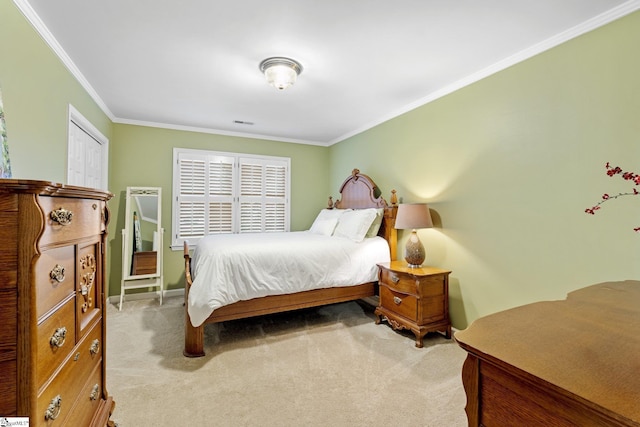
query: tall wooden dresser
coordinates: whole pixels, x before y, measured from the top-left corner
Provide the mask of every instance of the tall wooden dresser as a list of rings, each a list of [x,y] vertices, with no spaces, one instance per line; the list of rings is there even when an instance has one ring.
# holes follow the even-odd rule
[[[106,229],[109,213],[106,203],[113,194],[99,190],[65,185],[43,181],[0,179],[0,416],[29,417],[30,426],[103,426],[111,424],[110,416],[115,404],[105,388],[105,271]]]

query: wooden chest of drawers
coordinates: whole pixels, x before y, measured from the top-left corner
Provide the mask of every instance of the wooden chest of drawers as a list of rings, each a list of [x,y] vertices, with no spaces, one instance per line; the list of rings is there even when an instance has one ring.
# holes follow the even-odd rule
[[[107,200],[113,195],[103,191],[39,181],[0,179],[0,315],[0,416],[29,417],[30,426],[103,426],[111,423],[110,416],[115,404],[105,389],[105,320],[104,316],[106,227],[108,219]]]
[[[380,323],[385,318],[394,329],[409,329],[416,335],[416,347],[423,347],[423,337],[429,332],[442,332],[447,338],[451,338],[451,326],[448,308],[448,279],[449,271],[428,267],[413,268],[400,261],[393,261],[389,263],[378,264],[379,270],[380,305],[375,309],[376,323]]]

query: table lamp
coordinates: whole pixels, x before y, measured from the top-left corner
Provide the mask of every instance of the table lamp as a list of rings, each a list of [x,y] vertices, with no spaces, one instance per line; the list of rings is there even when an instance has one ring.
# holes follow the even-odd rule
[[[410,267],[420,267],[425,259],[425,250],[423,245],[417,235],[416,229],[433,227],[431,216],[427,204],[421,203],[413,204],[399,204],[395,224],[395,229],[411,229],[412,233],[407,241],[405,248],[405,260]]]

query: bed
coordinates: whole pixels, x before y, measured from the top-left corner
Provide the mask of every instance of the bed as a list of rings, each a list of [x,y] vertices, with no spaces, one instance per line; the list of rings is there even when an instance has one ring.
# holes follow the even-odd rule
[[[372,179],[355,168],[340,188],[340,197],[334,205],[330,197],[328,207],[320,213],[309,231],[281,233],[215,235],[203,238],[191,257],[187,241],[184,245],[185,273],[185,340],[183,354],[188,357],[204,356],[204,328],[207,324],[367,298],[376,295],[377,263],[396,259],[397,233],[394,228],[397,206],[387,204]],[[380,224],[376,236],[370,236],[378,224],[373,224],[366,231],[368,236],[359,241],[360,235],[352,236],[349,228],[345,235],[346,224],[354,218],[369,217],[371,211],[377,212],[373,222]],[[324,256],[303,250],[292,250],[303,254],[305,261],[295,261],[289,248],[302,238],[302,246],[307,237],[334,258],[324,260]],[[267,245],[271,253],[280,256],[278,261],[251,258],[254,248]],[[264,273],[253,267],[260,265],[267,266],[287,262],[294,264],[283,264]],[[362,271],[347,272],[341,264],[359,265]],[[287,243],[266,241],[274,237]],[[366,252],[371,259],[357,258]],[[278,278],[274,270],[286,272]],[[384,246],[381,254],[380,241]],[[359,254],[351,252],[354,247]],[[395,196],[392,191],[392,199],[395,203]],[[205,253],[207,247],[212,250]]]

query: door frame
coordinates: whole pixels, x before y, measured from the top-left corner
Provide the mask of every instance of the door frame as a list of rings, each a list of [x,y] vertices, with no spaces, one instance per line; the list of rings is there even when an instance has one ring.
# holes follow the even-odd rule
[[[68,123],[67,150],[66,182],[68,183],[69,177],[69,147],[71,136],[71,130],[72,122],[79,127],[99,143],[101,147],[102,171],[101,177],[102,185],[102,190],[108,190],[108,166],[109,140],[87,119],[76,109],[73,105],[69,104]]]

